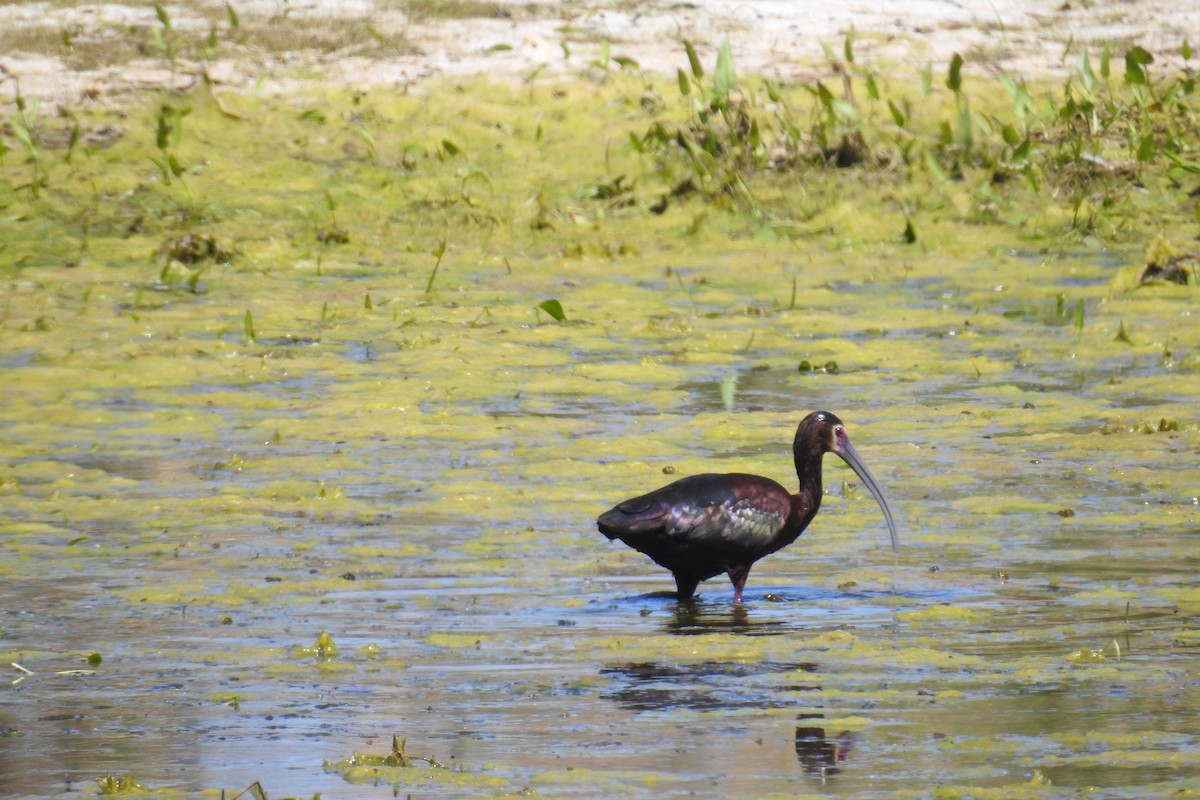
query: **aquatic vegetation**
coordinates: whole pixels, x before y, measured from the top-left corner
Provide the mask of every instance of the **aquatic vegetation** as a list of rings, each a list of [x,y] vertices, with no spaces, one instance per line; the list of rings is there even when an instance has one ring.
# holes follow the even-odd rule
[[[16,113],[8,122],[9,129],[28,155],[32,171],[31,179],[23,186],[13,187],[18,190],[27,188],[35,197],[46,184],[46,172],[42,162],[41,150],[35,138],[37,134],[37,121],[40,105],[37,101],[28,104],[20,91],[19,81],[16,85],[15,99]],[[8,146],[0,146],[0,154],[8,150]]]
[[[224,692],[215,694],[212,698],[214,702],[228,706],[235,711],[240,711],[242,703],[247,699],[242,695],[231,692]]]
[[[435,260],[425,287],[425,293],[429,294],[432,290],[434,282],[446,251],[446,240],[442,239],[437,246],[431,253]]]
[[[354,753],[349,759],[326,765],[326,769],[346,770],[352,768],[379,767],[407,768],[420,765],[438,769],[450,769],[447,765],[440,762],[432,756],[421,756],[407,752],[407,745],[408,737],[401,737],[393,734],[391,750],[388,754],[381,756],[368,754]]]
[[[509,788],[510,782],[503,776],[488,774],[486,770],[469,771],[458,765],[452,766],[432,756],[423,756],[409,752],[407,748],[408,737],[393,735],[391,751],[384,755],[354,752],[350,757],[334,762],[324,762],[325,771],[340,774],[344,780],[352,784],[386,785],[462,791],[483,789],[493,791]]]
[[[1080,649],[1071,652],[1065,657],[1068,662],[1074,665],[1082,665],[1100,663],[1108,660],[1103,650],[1097,649]]]
[[[828,361],[823,364],[814,364],[807,359],[802,359],[798,365],[798,371],[802,373],[819,372],[830,374],[837,374],[839,371],[836,361],[832,360]]]
[[[192,112],[190,107],[180,107],[164,102],[160,107],[157,118],[155,145],[159,153],[158,157],[151,157],[151,161],[159,168],[165,185],[171,185],[173,179],[182,180],[186,170],[177,156],[177,149],[182,139],[183,131],[183,119]]]
[[[535,308],[546,313],[554,320],[558,322],[562,322],[566,320],[566,315],[561,303],[557,300],[552,298],[539,303]]]
[[[240,800],[243,798],[249,798],[252,800],[267,800],[268,795],[261,781],[255,781],[235,794],[228,795],[224,789],[221,790],[221,800]],[[312,795],[312,800],[320,800],[320,794]]]
[[[111,774],[95,779],[102,796],[110,796],[126,794],[142,794],[148,791],[146,787],[141,784],[129,773],[118,775]]]
[[[1122,87],[1112,84],[1111,45],[1104,45],[1098,78],[1085,49],[1078,54],[1077,73],[1061,86],[1061,99],[1034,92],[1024,77],[1001,74],[997,79],[1012,103],[1007,110],[976,89],[968,94],[965,59],[958,52],[951,58],[944,81],[950,101],[935,90],[932,65],[921,73],[916,99],[906,96],[894,78],[883,79],[880,66],[856,61],[853,28],[846,36],[841,56],[824,46],[829,73],[843,85],[839,94],[819,79],[788,88],[766,80],[757,92],[738,82],[728,39],[720,47],[711,83],[704,82],[704,70],[691,42],[684,43],[691,72],[678,71],[678,88],[688,119],[681,125],[666,117],[655,119],[643,135],[630,134],[633,151],[654,156],[654,170],[644,180],[666,183],[666,193],[647,209],[657,214],[697,192],[708,200],[730,199],[765,217],[775,231],[786,236],[810,226],[809,218],[820,214],[815,203],[799,219],[780,194],[798,172],[816,183],[809,192],[827,206],[863,189],[844,175],[826,185],[820,171],[835,168],[927,188],[932,194],[922,200],[918,192],[896,192],[903,214],[901,240],[910,244],[919,240],[914,219],[941,216],[946,199],[965,221],[1006,223],[1021,231],[1055,230],[1060,219],[1076,232],[1115,238],[1154,228],[1132,191],[1150,180],[1180,204],[1185,178],[1199,174],[1195,78],[1186,71],[1162,79],[1151,75],[1152,54],[1136,44],[1126,51]],[[812,97],[807,117],[797,109],[796,90]],[[1192,56],[1186,41],[1179,48],[1186,63]]]
[[[734,68],[737,46],[682,45],[683,72],[663,79],[619,54],[620,44],[567,78],[548,69],[521,81],[453,80],[359,90],[198,83],[189,91],[67,106],[62,117],[14,104],[0,111],[0,200],[6,224],[0,259],[1,570],[8,683],[0,724],[17,794],[53,794],[42,759],[53,747],[75,789],[117,769],[190,797],[219,785],[295,785],[307,795],[372,794],[630,796],[1058,797],[1092,791],[1146,796],[1199,790],[1194,565],[1199,347],[1192,282],[1195,93],[1129,46],[1112,47],[1107,78],[1095,48],[1066,83],[1025,76],[983,79],[972,55],[912,73],[860,57],[857,32],[797,83],[767,82]],[[826,474],[826,509],[795,547],[764,563],[741,611],[714,585],[689,609],[652,595],[661,580],[634,556],[601,545],[592,523],[605,498],[715,468],[792,479],[778,439],[794,429],[797,407],[847,407],[906,533],[899,561],[879,551],[877,507],[849,471]],[[215,4],[156,24],[182,72],[202,63],[207,31],[222,50],[274,41],[385,50],[406,46],[401,33],[372,38],[361,19],[327,31],[286,2],[259,16]],[[92,58],[92,43],[75,34],[76,59]],[[202,768],[182,777],[172,768],[186,756]]]
[[[326,661],[334,659],[339,655],[339,649],[332,637],[327,631],[321,631],[318,635],[313,645],[308,647],[298,648],[297,652],[299,655],[307,657],[314,656],[322,661]]]
[[[946,604],[947,605],[935,605],[919,611],[907,611],[897,612],[896,619],[916,625],[950,623],[976,623],[985,621],[992,615],[987,609],[976,609]]]

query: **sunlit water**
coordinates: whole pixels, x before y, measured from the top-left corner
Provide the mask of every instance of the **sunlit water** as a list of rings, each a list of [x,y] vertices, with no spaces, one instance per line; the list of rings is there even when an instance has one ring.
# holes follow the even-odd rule
[[[128,455],[86,453],[50,460],[98,485],[92,502],[151,501],[144,518],[89,522],[56,512],[55,495],[32,486],[34,508],[84,539],[73,544],[27,533],[27,567],[3,582],[3,648],[33,675],[11,670],[0,715],[5,794],[36,796],[86,789],[97,776],[128,771],[155,788],[238,790],[258,780],[273,794],[343,796],[351,791],[334,764],[357,752],[387,754],[394,734],[406,738],[408,754],[432,758],[353,789],[356,796],[489,796],[524,791],[553,796],[756,796],[812,793],[851,797],[924,795],[941,785],[1120,789],[1119,796],[1151,796],[1200,777],[1195,626],[1170,592],[1192,592],[1197,562],[1173,536],[1154,533],[1153,503],[1173,509],[1188,501],[1168,489],[1122,489],[1120,451],[1084,454],[1030,443],[1014,425],[988,424],[966,433],[958,420],[973,389],[930,384],[948,424],[892,428],[898,443],[858,441],[902,513],[905,550],[893,562],[869,497],[856,491],[850,504],[838,496],[848,472],[829,463],[825,475],[836,494],[798,545],[756,566],[742,608],[721,579],[707,582],[696,605],[683,607],[663,595],[670,576],[592,532],[590,514],[616,497],[579,483],[556,514],[538,514],[537,489],[572,477],[542,477],[523,485],[531,500],[505,520],[468,505],[460,522],[453,510],[404,510],[443,474],[514,469],[521,457],[499,453],[477,462],[469,446],[440,451],[434,441],[345,442],[370,469],[330,470],[321,479],[343,485],[350,500],[275,513],[264,505],[245,528],[235,516],[283,475],[273,473],[262,486],[186,437],[167,449],[116,426],[135,441]],[[921,473],[945,451],[972,451],[1008,464],[987,482],[962,467],[958,481],[926,483]],[[246,481],[202,537],[174,526],[172,499],[210,498]],[[742,397],[766,413],[792,411],[796,377],[751,372]],[[564,402],[557,413],[584,421],[598,442],[627,424],[619,408],[596,400],[586,406]],[[686,416],[723,414],[713,384],[686,385],[680,411],[657,415],[686,435]],[[1075,507],[1079,516],[962,510],[966,498]],[[265,401],[289,406],[311,402],[303,385],[280,384],[266,390]],[[325,629],[341,650],[328,661],[300,651]],[[758,455],[768,472],[787,475],[786,427],[775,452]],[[104,658],[91,674],[57,675],[94,650]],[[256,424],[254,411],[238,411],[218,424],[232,432]],[[497,424],[523,414],[514,407],[490,414]],[[1078,519],[1089,512],[1114,514],[1095,526]],[[920,463],[905,459],[912,447],[931,452]],[[870,418],[870,402],[846,419]],[[1016,437],[1014,449],[995,446],[1003,436]]]
[[[258,780],[272,797],[797,797],[1078,797],[1154,797],[1200,791],[1200,545],[1195,288],[1155,287],[1110,297],[1110,273],[1137,254],[1011,252],[1010,232],[961,225],[945,242],[861,246],[684,235],[694,209],[665,216],[667,244],[613,257],[526,256],[512,245],[514,270],[501,263],[505,232],[482,253],[455,241],[436,291],[424,291],[429,255],[401,250],[397,221],[357,224],[353,246],[279,257],[252,231],[237,267],[208,273],[199,295],[155,285],[143,249],[73,268],[32,263],[5,284],[0,409],[0,795],[93,796],[97,778],[128,773],[150,789],[233,794]],[[826,461],[824,507],[799,542],[754,566],[741,608],[724,579],[706,582],[694,607],[663,597],[671,576],[595,530],[595,516],[619,500],[696,471],[753,471],[793,484],[789,447],[797,420],[818,407],[838,413],[896,510],[903,550],[893,557],[876,503],[836,459]],[[347,769],[354,753],[385,756],[401,737],[410,766]],[[558,254],[578,232],[564,226],[529,247]],[[549,295],[562,299],[570,321],[554,324],[532,306]],[[594,235],[639,238],[631,215]],[[310,651],[322,630],[339,646],[337,655]],[[796,306],[784,263],[800,263]],[[367,164],[372,183],[351,189],[373,199],[379,170]],[[250,306],[260,333],[254,342],[242,326]]]

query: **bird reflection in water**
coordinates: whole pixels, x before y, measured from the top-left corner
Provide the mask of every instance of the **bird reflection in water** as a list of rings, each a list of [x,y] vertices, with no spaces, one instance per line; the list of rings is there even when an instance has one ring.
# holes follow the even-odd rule
[[[797,694],[802,693],[815,700],[811,693],[821,693],[821,685],[807,683],[781,684],[767,676],[816,674],[819,665],[808,662],[762,662],[751,664],[720,662],[704,662],[685,664],[667,664],[656,662],[633,662],[606,666],[599,672],[614,683],[604,696],[627,708],[645,712],[659,712],[682,708],[698,711],[732,711],[744,709],[781,709],[795,706]],[[854,734],[845,730],[830,736],[823,725],[824,715],[811,711],[797,716],[794,740],[795,753],[801,769],[806,776],[824,783],[845,769],[854,743]]]
[[[734,606],[715,604],[705,604],[694,603],[677,605],[671,611],[671,615],[664,625],[669,633],[680,635],[693,635],[724,632],[743,634],[755,634],[768,623],[776,627],[782,626],[778,623],[751,622],[746,607],[740,604]]]
[[[766,676],[816,671],[816,664],[796,662],[762,662],[754,664],[719,662],[705,662],[685,664],[666,664],[655,662],[635,662],[606,666],[599,673],[613,681],[613,687],[603,695],[626,707],[643,711],[659,711],[683,708],[694,710],[736,710],[748,708],[785,708],[793,704],[793,700],[775,690]]]
[[[845,730],[830,739],[827,735],[825,728],[812,724],[823,719],[823,715],[798,717],[795,732],[795,751],[802,770],[807,775],[818,779],[823,783],[833,776],[841,772],[848,760],[853,744],[853,734]]]

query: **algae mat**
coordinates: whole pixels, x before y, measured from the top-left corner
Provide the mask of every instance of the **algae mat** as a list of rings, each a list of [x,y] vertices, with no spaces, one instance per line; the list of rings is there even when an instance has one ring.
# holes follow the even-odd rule
[[[464,85],[416,96],[189,97],[82,120],[93,145],[72,159],[8,160],[0,415],[0,655],[8,673],[0,709],[4,795],[233,794],[257,782],[273,796],[844,797],[1153,797],[1200,791],[1198,520],[1197,294],[1186,284],[1127,288],[1123,271],[1141,264],[1142,244],[1060,234],[1052,218],[1037,235],[962,218],[953,192],[925,201],[919,243],[907,243],[894,202],[832,205],[790,234],[721,203],[675,203],[657,215],[615,202],[647,167],[621,145],[640,118],[638,78],[565,87]],[[896,509],[904,549],[893,558],[874,502],[839,464],[827,466],[824,510],[798,543],[756,566],[743,608],[720,580],[705,584],[694,608],[652,595],[671,586],[668,574],[595,532],[594,516],[619,499],[692,471],[755,471],[791,484],[788,444],[798,418],[816,407],[839,413]]]

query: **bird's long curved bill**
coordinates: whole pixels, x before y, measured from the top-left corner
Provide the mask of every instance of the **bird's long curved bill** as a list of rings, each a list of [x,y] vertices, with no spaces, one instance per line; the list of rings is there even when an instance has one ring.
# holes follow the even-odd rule
[[[871,473],[862,460],[853,446],[849,441],[845,441],[839,455],[854,471],[864,483],[879,505],[884,515],[889,530],[892,548],[895,553],[899,551],[899,541],[897,532],[890,509],[881,489]]]

